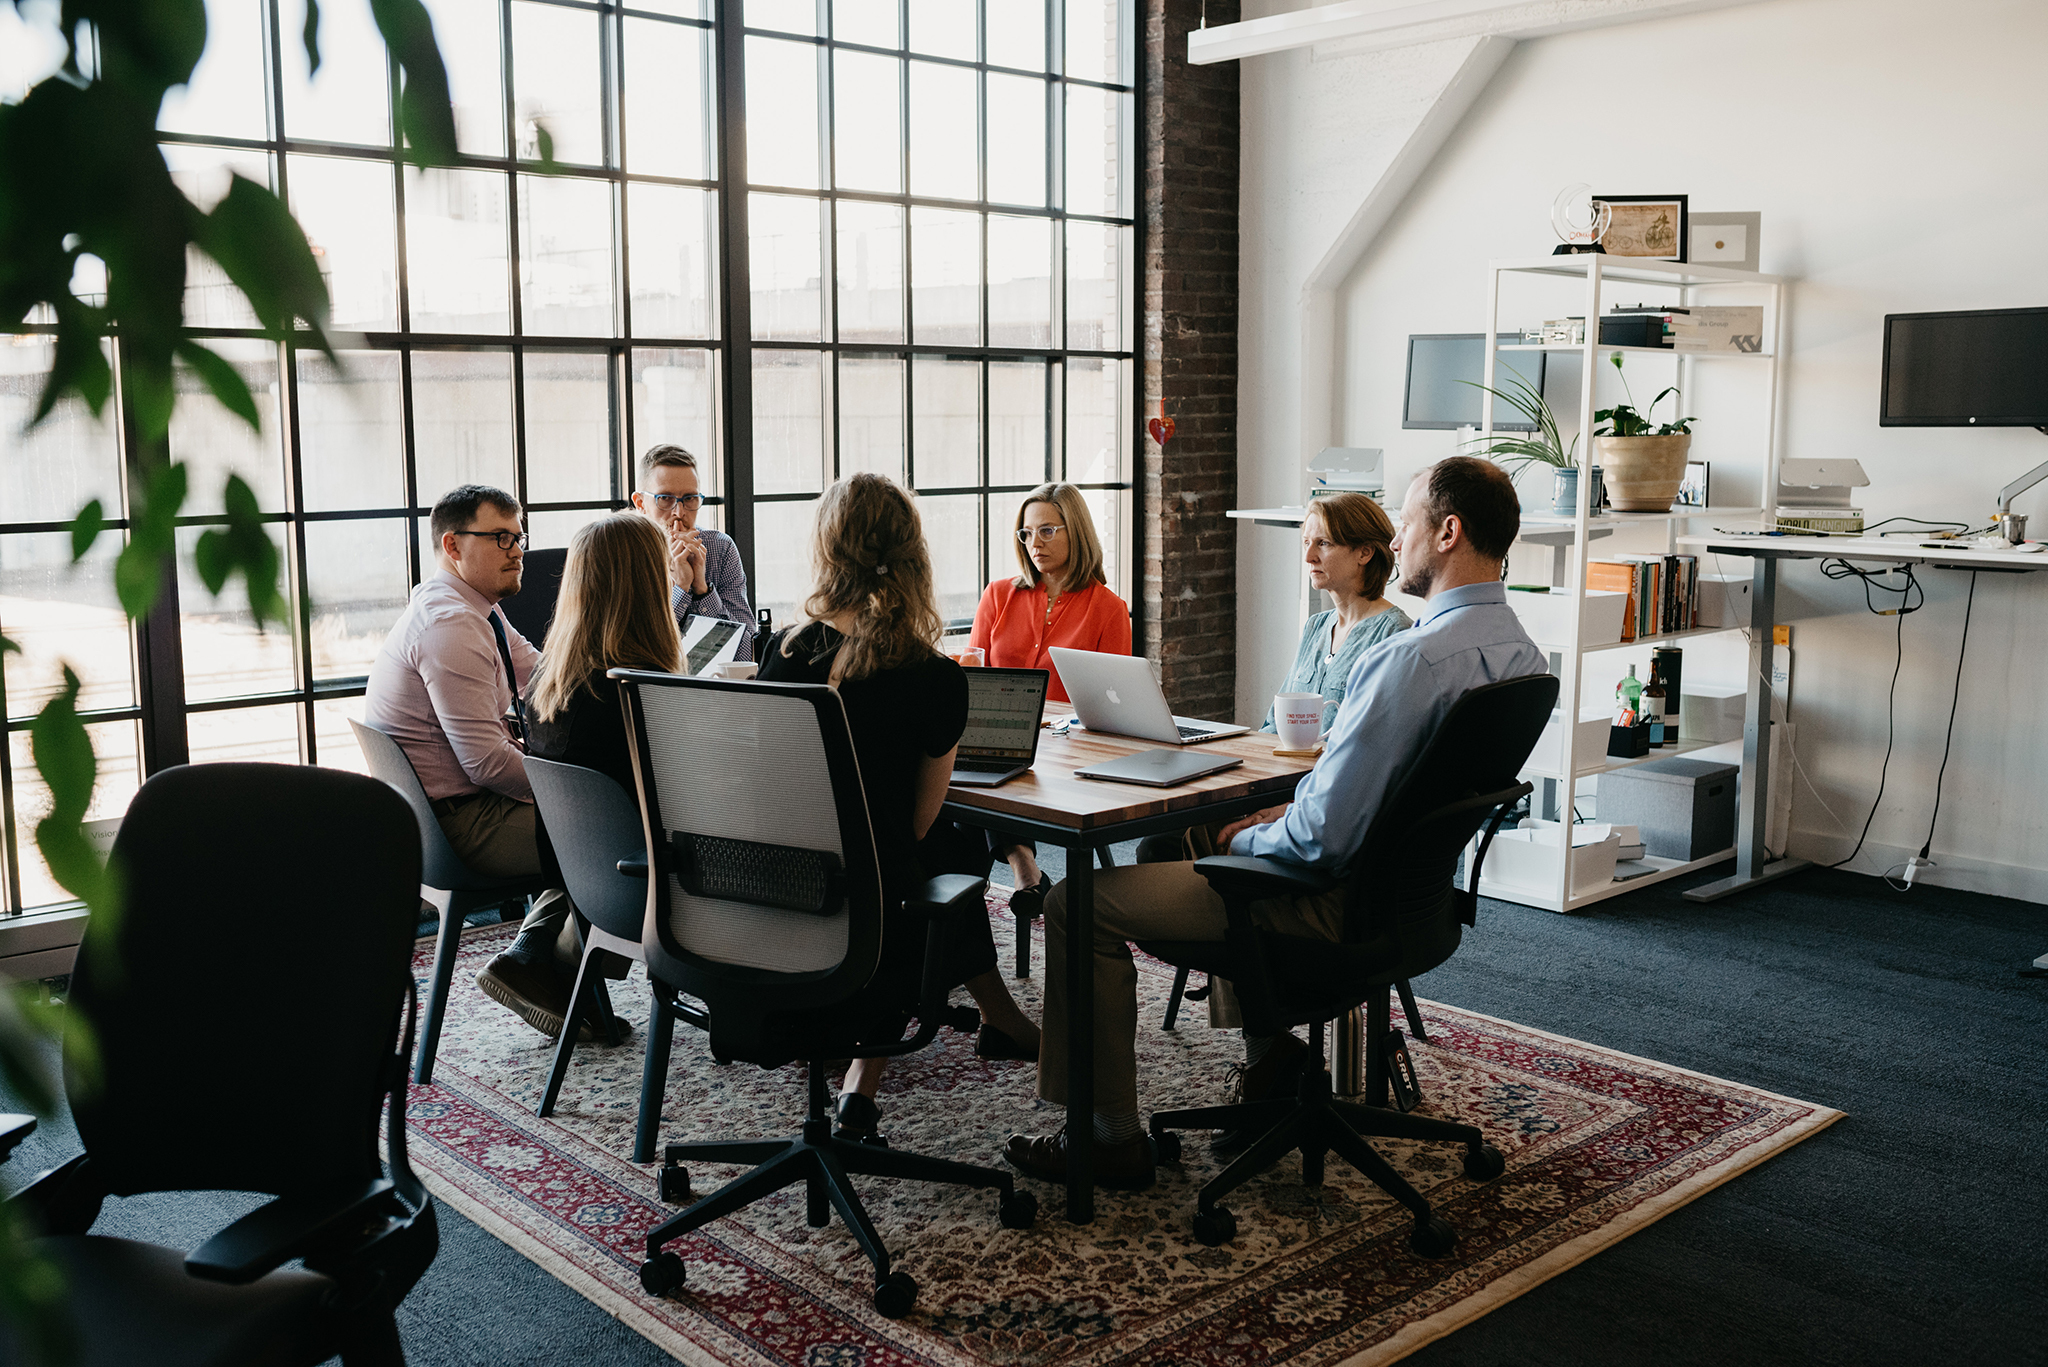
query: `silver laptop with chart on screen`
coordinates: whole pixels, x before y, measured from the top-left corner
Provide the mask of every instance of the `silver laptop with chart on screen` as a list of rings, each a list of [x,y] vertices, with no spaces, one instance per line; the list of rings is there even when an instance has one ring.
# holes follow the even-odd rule
[[[950,784],[958,786],[996,786],[1030,769],[1034,761],[1050,674],[1042,669],[966,668],[969,693],[967,723],[958,747]]]
[[[1090,731],[1129,736],[1171,744],[1194,744],[1246,733],[1249,727],[1174,716],[1145,658],[1051,647],[1050,652],[1082,725]]]

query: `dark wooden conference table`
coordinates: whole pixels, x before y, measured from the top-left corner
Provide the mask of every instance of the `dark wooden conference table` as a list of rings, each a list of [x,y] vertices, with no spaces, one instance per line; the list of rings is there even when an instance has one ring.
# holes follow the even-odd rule
[[[1311,758],[1275,756],[1276,737],[1255,732],[1191,747],[1201,753],[1242,759],[1242,766],[1190,783],[1163,789],[1075,777],[1074,770],[1124,755],[1162,747],[1156,742],[1078,729],[1067,735],[1042,730],[1033,770],[994,788],[950,788],[942,816],[988,828],[1013,839],[1061,846],[1067,850],[1067,959],[1063,966],[1046,963],[1046,973],[1064,971],[1069,1014],[1067,1116],[1079,1121],[1070,1125],[1066,1212],[1071,1223],[1090,1223],[1094,1214],[1093,1151],[1093,879],[1096,854],[1117,843],[1231,819],[1286,801],[1314,763]],[[1063,704],[1048,704],[1045,722],[1064,721],[1071,713]]]

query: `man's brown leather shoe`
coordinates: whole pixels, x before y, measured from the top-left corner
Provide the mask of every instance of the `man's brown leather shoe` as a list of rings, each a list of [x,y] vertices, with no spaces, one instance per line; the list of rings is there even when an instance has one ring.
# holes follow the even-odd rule
[[[500,952],[478,975],[477,984],[485,995],[507,1007],[537,1030],[551,1037],[559,1036],[567,1009],[568,990],[550,964],[523,961]]]
[[[558,1038],[567,1009],[569,985],[551,964],[522,961],[501,952],[477,975],[478,986],[486,995],[513,1011],[531,1026],[551,1038]],[[591,1020],[579,1024],[578,1043],[590,1043],[599,1039]],[[620,1044],[630,1037],[633,1029],[631,1022],[615,1017]]]
[[[1095,1143],[1093,1161],[1095,1185],[1111,1189],[1135,1191],[1150,1188],[1156,1180],[1154,1154],[1149,1140],[1142,1134],[1135,1139],[1118,1144]],[[1030,1177],[1063,1184],[1067,1181],[1067,1137],[1065,1132],[1041,1137],[1014,1135],[1008,1140],[1004,1153],[1006,1160]]]

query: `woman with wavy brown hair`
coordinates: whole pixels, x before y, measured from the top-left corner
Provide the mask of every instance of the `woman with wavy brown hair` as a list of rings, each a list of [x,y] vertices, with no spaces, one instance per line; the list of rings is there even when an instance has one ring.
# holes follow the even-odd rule
[[[904,897],[929,877],[919,846],[939,815],[967,717],[967,683],[962,669],[936,649],[943,627],[936,606],[930,557],[915,504],[905,491],[884,476],[861,472],[834,483],[818,502],[812,547],[814,587],[802,606],[808,622],[777,634],[765,654],[758,676],[765,681],[831,683],[841,695],[858,761],[883,875],[886,915],[898,919]],[[986,917],[973,917],[946,950],[946,981],[965,985],[983,1013],[983,1035],[1001,1039],[1008,1051],[995,1056],[1036,1059],[1039,1031],[1018,1008],[997,970],[993,939]],[[885,1059],[856,1059],[848,1071],[838,1105],[838,1132],[843,1138],[875,1138],[880,1115],[874,1101]],[[885,928],[882,973],[897,976],[913,995],[923,967],[926,938],[921,927]]]

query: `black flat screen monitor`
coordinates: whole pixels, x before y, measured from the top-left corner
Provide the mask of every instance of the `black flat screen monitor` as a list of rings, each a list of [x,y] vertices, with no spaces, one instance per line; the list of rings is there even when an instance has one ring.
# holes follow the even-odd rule
[[[1880,424],[1884,426],[2048,426],[2048,308],[2032,308],[1886,315]]]
[[[1481,409],[1484,357],[1483,334],[1410,335],[1403,429],[1449,430],[1480,425]],[[1506,379],[1516,375],[1541,394],[1544,382],[1546,353],[1539,351],[1497,352],[1495,387],[1503,392],[1515,392]],[[1535,431],[1535,425],[1495,399],[1494,429],[1505,431]],[[1519,334],[1500,334],[1501,344],[1519,343]]]

